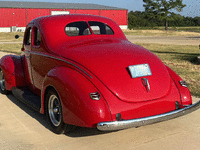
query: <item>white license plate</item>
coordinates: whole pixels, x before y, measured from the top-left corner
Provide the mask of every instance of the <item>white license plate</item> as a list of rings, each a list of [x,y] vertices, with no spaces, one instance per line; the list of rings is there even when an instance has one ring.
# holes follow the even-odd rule
[[[148,64],[140,64],[138,65],[133,65],[128,67],[131,74],[131,77],[134,78],[146,76],[148,76],[152,75],[150,68]]]

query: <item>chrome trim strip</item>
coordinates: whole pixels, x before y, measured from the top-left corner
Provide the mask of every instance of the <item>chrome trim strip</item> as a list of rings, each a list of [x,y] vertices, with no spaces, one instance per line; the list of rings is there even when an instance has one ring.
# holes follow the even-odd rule
[[[164,121],[185,115],[194,111],[200,108],[200,101],[198,101],[198,102],[192,105],[190,105],[181,109],[180,109],[166,113],[158,115],[147,117],[135,119],[129,120],[116,121],[110,122],[101,122],[97,124],[97,129],[103,131],[111,131],[124,129],[133,127],[137,127],[142,126],[159,122]]]
[[[85,71],[81,68],[74,64],[65,60],[51,56],[50,55],[37,53],[32,51],[31,53],[34,54],[48,57],[54,59],[62,61],[67,63],[75,67],[80,70],[84,73],[91,78],[93,77],[91,76]]]

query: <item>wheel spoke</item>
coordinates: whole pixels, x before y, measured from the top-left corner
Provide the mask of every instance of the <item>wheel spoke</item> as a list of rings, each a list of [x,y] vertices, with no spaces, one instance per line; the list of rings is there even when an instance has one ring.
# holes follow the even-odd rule
[[[61,122],[61,106],[59,100],[56,95],[51,95],[49,98],[49,104],[48,102],[49,111],[49,115],[50,119],[54,126],[59,126]]]

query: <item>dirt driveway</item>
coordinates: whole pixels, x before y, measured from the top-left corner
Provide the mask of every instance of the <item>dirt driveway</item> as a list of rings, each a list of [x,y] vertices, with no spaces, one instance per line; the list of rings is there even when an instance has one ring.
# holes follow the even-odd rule
[[[183,45],[200,45],[200,36],[138,36],[130,35],[126,35],[127,39],[132,42],[135,43],[149,43],[166,44]]]
[[[101,132],[95,129],[81,128],[78,130],[69,134],[57,135],[53,133],[49,130],[49,126],[45,120],[45,116],[40,114],[24,104],[15,98],[12,94],[7,96],[0,94],[0,149],[6,150],[11,149],[30,149],[39,150],[44,149],[49,150],[53,149],[74,150],[131,150],[135,149],[140,150],[192,150],[198,150],[200,146],[200,109],[192,113],[182,117],[167,121],[137,128],[132,128],[124,130],[113,132]],[[199,99],[193,97],[193,102],[197,102]],[[0,57],[7,53],[0,52]],[[146,39],[143,41],[153,40],[155,39]],[[136,41],[139,39],[135,38],[136,39],[130,39]]]

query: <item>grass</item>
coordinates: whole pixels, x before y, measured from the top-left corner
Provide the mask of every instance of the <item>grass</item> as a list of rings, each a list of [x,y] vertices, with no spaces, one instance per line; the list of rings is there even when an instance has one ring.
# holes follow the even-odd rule
[[[200,33],[200,27],[199,26],[196,26],[192,27],[170,27],[169,30],[182,31],[195,32]]]
[[[198,26],[190,26],[192,27],[188,26],[190,27],[168,27],[168,30],[171,31],[184,31],[195,32],[199,32],[200,34],[200,27]],[[159,26],[157,27],[136,27],[132,29],[134,30],[165,30],[165,27],[163,26]]]
[[[23,37],[21,37],[17,39],[15,39],[15,35],[19,34],[17,35],[22,36],[24,36],[24,32],[10,32],[6,33],[4,32],[0,32],[0,42],[16,41],[18,41],[18,42],[23,40]]]
[[[15,44],[0,44],[0,51],[12,53],[19,54],[21,53],[22,43],[17,43]]]
[[[0,42],[19,42],[17,43],[8,43],[0,44],[0,51],[7,52],[11,53],[20,54],[21,52],[23,37],[21,37],[17,39],[15,39],[15,35],[24,36],[24,32],[10,32],[8,33],[0,32]],[[20,42],[22,43],[19,43]]]
[[[192,95],[195,96],[200,97],[200,65],[196,64],[195,59],[195,57],[200,55],[199,48],[199,46],[190,46],[171,45],[159,44],[143,44],[139,43],[138,45],[142,46],[157,55],[162,61],[179,75],[184,80],[188,83],[188,87],[190,90]]]
[[[123,34],[128,35],[144,36],[200,36],[200,31],[199,33],[197,32],[179,31],[181,30],[177,31],[169,30],[168,31],[162,30],[152,30],[154,29],[150,30],[131,30],[127,29],[122,31],[125,33]]]

